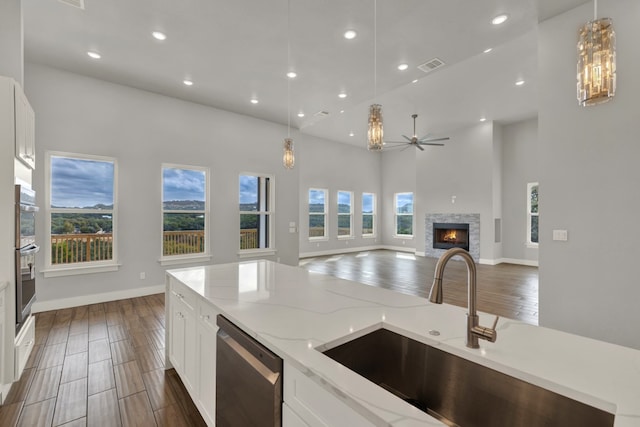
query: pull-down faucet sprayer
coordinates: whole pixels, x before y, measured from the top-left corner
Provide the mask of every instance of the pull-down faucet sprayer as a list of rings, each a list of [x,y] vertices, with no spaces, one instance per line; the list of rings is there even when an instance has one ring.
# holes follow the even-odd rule
[[[492,328],[483,327],[479,325],[479,318],[477,314],[476,303],[477,298],[476,269],[475,263],[469,252],[461,248],[453,248],[446,251],[439,259],[436,265],[433,284],[430,292],[429,299],[432,303],[442,304],[443,300],[442,281],[445,266],[450,259],[456,255],[461,257],[464,261],[467,267],[468,279],[467,283],[468,291],[467,335],[466,342],[467,347],[474,348],[479,348],[479,339],[483,339],[491,342],[495,342],[497,337],[496,326],[499,318],[497,315]]]

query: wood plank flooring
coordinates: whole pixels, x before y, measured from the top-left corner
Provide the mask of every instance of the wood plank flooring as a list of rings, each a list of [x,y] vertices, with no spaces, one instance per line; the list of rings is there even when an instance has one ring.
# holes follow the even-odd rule
[[[36,314],[36,340],[33,352],[19,381],[13,385],[4,405],[0,406],[0,426],[75,426],[206,426],[175,371],[164,369],[164,293],[149,296],[46,312]]]
[[[432,285],[437,259],[417,256],[409,253],[381,250],[301,259],[299,264],[305,269],[396,291],[427,298]],[[494,266],[477,264],[478,310],[537,325],[538,321],[538,268],[511,264],[501,264]],[[443,284],[444,302],[463,307],[467,307],[467,272],[465,263],[454,258],[448,262],[444,272]]]

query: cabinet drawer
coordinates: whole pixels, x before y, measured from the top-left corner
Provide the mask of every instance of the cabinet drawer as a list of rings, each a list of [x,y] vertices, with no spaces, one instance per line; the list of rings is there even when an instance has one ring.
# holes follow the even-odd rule
[[[23,371],[35,343],[35,321],[33,316],[30,316],[29,318],[22,328],[15,342],[15,380],[19,379]]]
[[[176,299],[181,302],[190,310],[195,312],[195,308],[197,303],[198,298],[194,291],[193,291],[186,286],[172,278],[171,281],[171,297]]]
[[[361,427],[374,425],[339,399],[307,377],[298,370],[285,362],[284,369],[284,400],[291,410],[308,425],[314,427],[327,427],[339,425],[354,427]]]

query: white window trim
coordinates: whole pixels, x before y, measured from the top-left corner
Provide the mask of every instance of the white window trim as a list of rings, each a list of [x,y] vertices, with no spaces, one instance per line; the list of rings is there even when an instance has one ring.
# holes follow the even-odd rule
[[[527,203],[526,240],[526,247],[531,248],[539,248],[539,243],[531,241],[531,235],[532,217],[535,216],[539,217],[539,210],[540,208],[538,203],[538,213],[531,213],[531,192],[534,187],[538,186],[538,197],[539,195],[539,182],[532,182],[527,184]]]
[[[52,151],[47,151],[45,154],[45,222],[46,236],[47,242],[43,243],[45,255],[45,268],[41,271],[45,277],[57,277],[86,274],[117,271],[121,265],[118,262],[118,247],[119,243],[118,232],[118,162],[116,158],[112,157],[75,153]],[[51,215],[55,212],[75,212],[69,209],[61,210],[51,208],[51,157],[62,157],[86,160],[112,162],[114,166],[113,189],[112,230],[112,259],[105,261],[97,261],[68,264],[52,265],[51,261]],[[85,209],[81,212],[88,213],[103,213],[106,211],[98,210],[87,210]]]
[[[361,210],[362,220],[365,215],[372,216],[372,233],[362,233],[362,238],[375,238],[377,234],[377,200],[376,193],[363,192],[361,202]],[[364,209],[363,204],[365,195],[371,195],[373,200],[372,213],[364,213]],[[364,221],[361,222],[364,224]]]
[[[240,215],[244,214],[259,215],[268,215],[269,219],[268,224],[268,237],[267,248],[249,249],[239,249],[238,253],[240,257],[249,257],[259,253],[266,254],[276,253],[275,224],[275,194],[276,190],[275,181],[275,176],[270,174],[264,174],[252,172],[242,172],[237,176],[253,176],[259,178],[259,185],[261,185],[261,178],[269,178],[268,204],[270,210],[266,211],[239,211],[238,220],[240,220]],[[239,207],[240,204],[239,199],[240,195],[238,191],[238,199],[237,206]],[[238,232],[240,229],[240,225],[238,222]],[[238,240],[238,246],[240,241]]]
[[[307,209],[308,219],[310,215],[324,215],[324,236],[313,236],[315,237],[308,236],[308,241],[328,241],[329,239],[328,233],[329,211],[329,205],[328,201],[329,193],[328,189],[316,188],[309,188],[309,190],[307,193]],[[324,211],[322,214],[318,213],[313,213],[309,212],[309,191],[321,191],[324,193]],[[307,222],[307,228],[308,226],[308,220]],[[307,230],[307,235],[309,234]]]
[[[336,200],[337,222],[337,230],[336,228],[337,235],[337,239],[340,240],[354,239],[354,220],[353,216],[354,208],[354,194],[352,191],[338,190],[336,193]],[[350,213],[339,213],[339,197],[340,193],[345,193],[349,194],[350,200],[349,205]],[[339,227],[340,222],[339,220],[340,216],[346,216],[349,215],[349,224],[350,226],[348,235],[339,235],[340,225]]]
[[[399,192],[394,194],[394,199],[393,203],[394,209],[394,224],[393,237],[400,239],[413,239],[414,234],[397,234],[398,226],[398,216],[412,216],[412,232],[415,227],[414,220],[415,220],[414,216],[415,212],[408,214],[398,214],[397,209],[397,204],[398,196],[402,194],[411,194],[414,206],[414,212],[415,210],[415,194],[412,192]]]
[[[209,195],[210,183],[210,169],[206,167],[166,163],[162,163],[160,169],[160,185],[161,197],[163,197],[163,172],[164,168],[183,169],[202,171],[205,173],[205,211],[199,211],[164,210],[164,200],[161,200],[160,223],[160,257],[158,262],[163,266],[168,265],[174,265],[191,263],[201,261],[207,261],[211,260],[209,231],[210,217],[210,199]],[[163,239],[164,227],[164,213],[188,213],[203,213],[205,216],[204,232],[205,236],[205,245],[204,252],[191,254],[164,255]]]

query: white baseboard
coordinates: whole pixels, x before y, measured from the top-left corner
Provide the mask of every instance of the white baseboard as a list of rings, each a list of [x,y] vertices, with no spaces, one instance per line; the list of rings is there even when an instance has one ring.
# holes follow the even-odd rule
[[[398,246],[383,245],[381,248],[382,249],[400,252],[407,252],[415,254],[416,253],[415,248],[410,247]]]
[[[499,258],[499,263],[505,263],[521,265],[538,267],[539,265],[538,260],[513,259],[511,258],[501,258],[500,260]]]
[[[373,250],[386,249],[381,245],[377,245],[373,246],[357,247],[348,248],[336,249],[313,252],[300,253],[299,256],[300,259],[320,256],[326,256],[357,252],[364,252]]]
[[[109,292],[97,294],[87,295],[43,301],[36,301],[32,307],[32,312],[34,313],[80,306],[84,305],[100,303],[155,294],[165,292],[166,285],[160,285],[120,291]]]

